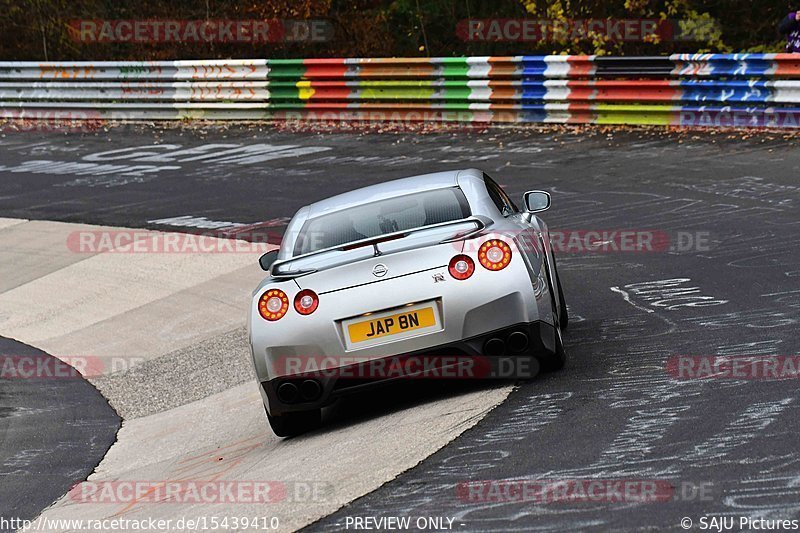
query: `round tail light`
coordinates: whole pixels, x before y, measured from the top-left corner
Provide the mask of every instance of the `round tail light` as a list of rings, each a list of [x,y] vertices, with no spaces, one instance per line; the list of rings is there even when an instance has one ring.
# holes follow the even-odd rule
[[[259,302],[259,313],[266,321],[276,321],[282,318],[287,313],[289,306],[289,301],[287,295],[282,291],[278,289],[270,289],[261,295]]]
[[[303,315],[308,315],[312,313],[317,309],[319,302],[318,296],[313,290],[306,289],[299,292],[294,299],[294,306],[297,312]]]
[[[507,243],[498,239],[493,239],[485,242],[479,249],[478,254],[479,261],[483,267],[489,270],[498,271],[508,266],[512,257],[511,249]]]
[[[475,270],[475,265],[473,260],[467,255],[457,255],[451,259],[448,269],[451,276],[458,280],[465,280],[472,276]]]

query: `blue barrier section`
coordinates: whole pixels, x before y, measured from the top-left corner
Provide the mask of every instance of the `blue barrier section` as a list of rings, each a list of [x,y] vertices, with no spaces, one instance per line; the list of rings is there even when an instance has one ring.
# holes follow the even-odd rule
[[[772,100],[773,92],[766,81],[753,80],[749,81],[714,81],[691,80],[679,82],[683,92],[682,101],[740,102],[767,102]]]

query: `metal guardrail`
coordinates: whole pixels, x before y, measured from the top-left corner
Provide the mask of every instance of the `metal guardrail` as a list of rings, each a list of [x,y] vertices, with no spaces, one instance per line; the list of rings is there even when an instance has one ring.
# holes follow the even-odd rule
[[[623,124],[654,124],[682,126],[800,128],[800,54],[679,54],[661,57],[544,56],[436,58],[252,60],[39,63],[31,62],[0,62],[0,118],[53,118],[130,120],[181,119],[216,119],[447,121],[519,123],[524,122]]]

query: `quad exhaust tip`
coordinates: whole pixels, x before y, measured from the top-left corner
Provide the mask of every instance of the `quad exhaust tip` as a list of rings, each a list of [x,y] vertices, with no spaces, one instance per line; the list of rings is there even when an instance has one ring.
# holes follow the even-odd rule
[[[322,390],[320,383],[315,380],[309,379],[302,382],[300,386],[300,394],[305,401],[313,401],[319,398],[321,394]]]
[[[288,382],[284,382],[278,387],[277,391],[277,395],[280,400],[284,403],[291,403],[295,402],[298,398],[300,393],[298,387],[294,383]]]
[[[529,345],[529,338],[526,332],[520,331],[512,331],[504,341],[501,337],[493,337],[487,340],[484,345],[484,355],[490,357],[496,357],[504,355],[508,352],[513,353],[520,353],[525,351]]]
[[[519,331],[515,331],[510,334],[507,340],[508,347],[512,352],[517,353],[522,352],[528,347],[529,341],[527,334],[523,332]]]
[[[503,355],[505,351],[505,342],[501,338],[495,337],[487,340],[484,345],[484,355],[491,357],[495,357]]]
[[[280,384],[277,389],[277,395],[279,400],[284,403],[289,404],[296,403],[300,401],[315,401],[322,395],[322,387],[319,381],[312,379],[301,380],[287,381]]]

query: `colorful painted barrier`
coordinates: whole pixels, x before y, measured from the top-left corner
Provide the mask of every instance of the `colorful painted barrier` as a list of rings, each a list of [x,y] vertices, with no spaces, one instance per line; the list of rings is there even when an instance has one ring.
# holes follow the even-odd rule
[[[0,117],[39,119],[55,115],[117,120],[172,120],[177,119],[254,120],[447,121],[497,123],[649,124],[698,127],[756,127],[797,128],[800,123],[800,54],[680,54],[661,57],[536,56],[437,58],[324,59],[34,63],[30,62],[0,62]]]

